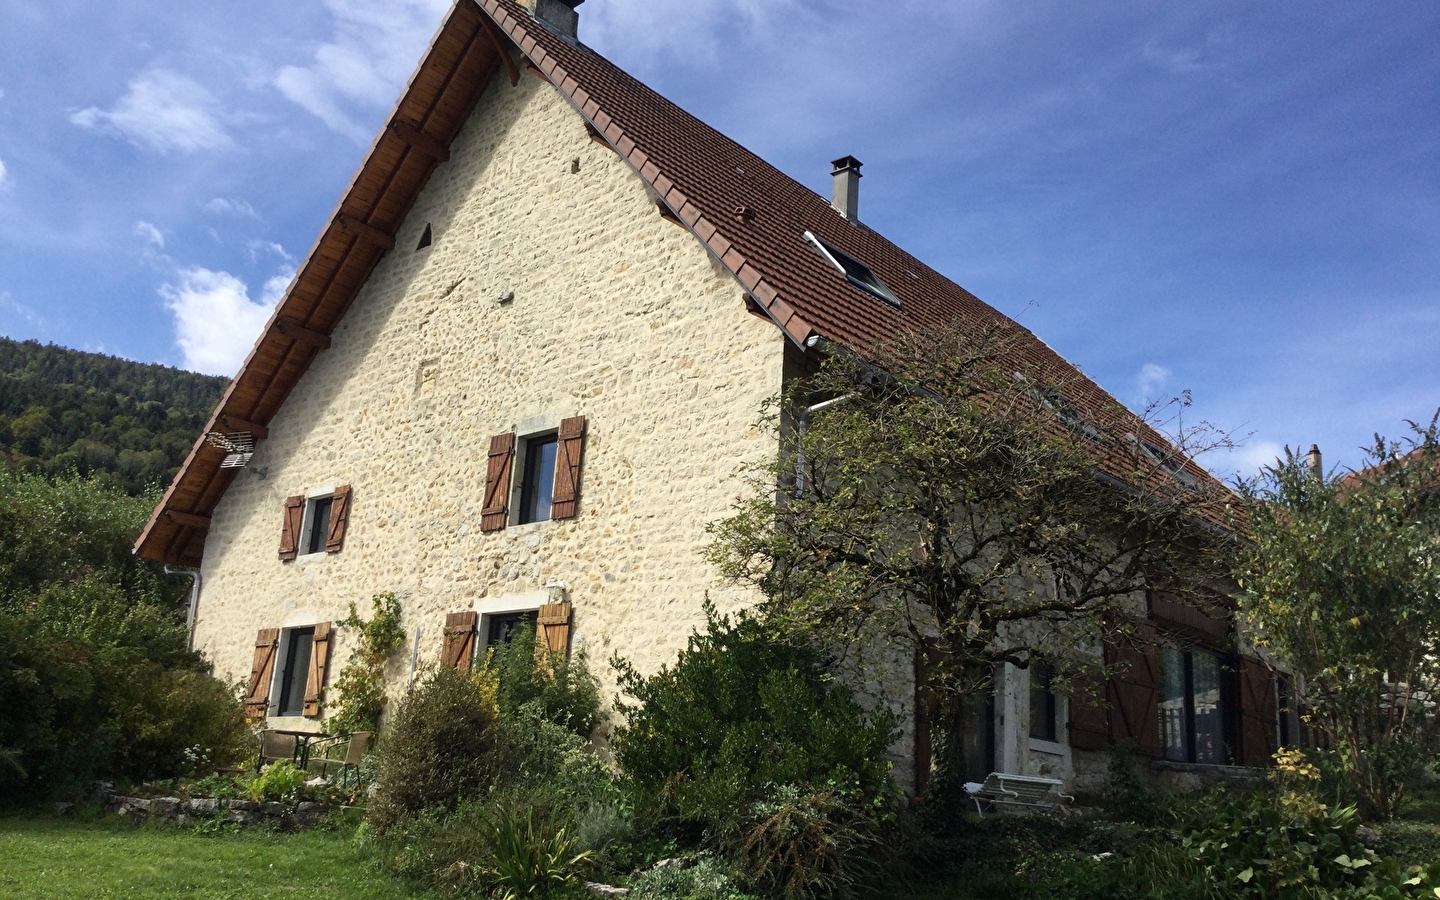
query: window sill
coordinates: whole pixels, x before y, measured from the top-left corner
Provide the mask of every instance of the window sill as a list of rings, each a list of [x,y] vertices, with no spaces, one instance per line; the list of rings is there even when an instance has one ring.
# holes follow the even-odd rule
[[[265,725],[267,729],[273,729],[322,733],[321,719],[302,716],[291,716],[267,715]]]
[[[1048,741],[1031,737],[1029,740],[1029,748],[1031,751],[1044,753],[1057,756],[1065,756],[1065,746],[1057,742]]]
[[[1162,759],[1152,759],[1149,764],[1152,770],[1191,773],[1246,780],[1264,777],[1265,770],[1261,768],[1216,764],[1187,763]]]
[[[326,552],[322,551],[315,553],[298,555],[294,561],[298,564],[305,564],[314,563],[325,559],[330,555]]]

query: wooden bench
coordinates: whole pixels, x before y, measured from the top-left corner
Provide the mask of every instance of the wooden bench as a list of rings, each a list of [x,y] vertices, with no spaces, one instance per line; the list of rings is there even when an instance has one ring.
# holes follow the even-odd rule
[[[1063,782],[1056,779],[991,772],[983,784],[971,782],[964,785],[964,789],[976,805],[977,813],[983,814],[985,804],[992,808],[999,805],[1033,809],[1054,809],[1066,802],[1073,802],[1074,797],[1060,793]]]

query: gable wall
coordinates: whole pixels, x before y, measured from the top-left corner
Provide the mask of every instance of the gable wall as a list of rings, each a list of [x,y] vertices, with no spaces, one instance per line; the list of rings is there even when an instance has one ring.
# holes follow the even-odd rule
[[[445,616],[490,598],[529,593],[563,582],[574,605],[574,647],[588,647],[591,666],[609,687],[609,656],[617,650],[646,672],[669,660],[701,618],[700,607],[707,590],[723,610],[752,599],[717,584],[701,557],[705,524],[725,514],[737,494],[739,466],[775,453],[775,444],[752,427],[762,399],[780,390],[784,340],[779,329],[745,312],[741,288],[684,229],[661,218],[641,181],[611,150],[590,140],[580,117],[551,86],[526,73],[515,88],[498,73],[401,230],[338,329],[270,426],[270,435],[216,509],[205,552],[196,642],[225,678],[247,678],[257,629],[341,619],[350,600],[367,612],[369,596],[388,589],[401,597],[408,635],[420,626],[420,662],[438,659]],[[589,417],[578,518],[480,532],[489,437],[528,420],[574,415]],[[277,560],[284,498],[327,484],[354,486],[350,525],[344,551],[315,562]],[[356,641],[342,629],[330,669],[332,682]],[[409,667],[409,644],[390,669],[392,690],[403,686]],[[427,221],[434,231],[433,249],[414,252]]]

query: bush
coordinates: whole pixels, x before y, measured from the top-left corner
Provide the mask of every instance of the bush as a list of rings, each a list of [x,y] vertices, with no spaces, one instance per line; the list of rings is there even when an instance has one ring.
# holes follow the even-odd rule
[[[813,649],[775,638],[754,616],[718,617],[707,603],[707,631],[693,634],[674,664],[645,679],[621,659],[615,660],[622,688],[642,705],[617,704],[625,723],[613,740],[614,755],[647,811],[704,827],[713,838],[748,804],[766,800],[777,785],[793,785],[804,792],[827,792],[869,815],[883,815],[893,794],[890,765],[883,757],[894,738],[894,721],[886,715],[867,716],[849,690],[824,676],[821,658]]]
[[[571,656],[553,652],[536,638],[533,627],[526,625],[498,648],[488,654],[486,664],[494,673],[499,685],[498,702],[501,714],[508,717],[527,709],[526,715],[538,715],[588,739],[599,721],[599,698],[598,683],[589,669],[583,648]]]
[[[712,859],[703,858],[692,867],[668,866],[649,870],[634,881],[629,900],[752,900],[749,896],[741,891],[729,878],[722,867]]]
[[[815,896],[840,897],[852,895],[860,883],[880,872],[887,855],[876,820],[864,810],[857,810],[832,791],[805,791],[789,784],[776,789],[767,799],[752,803],[723,828],[717,844],[733,863],[744,884],[767,896],[804,900]]]
[[[248,785],[246,792],[248,798],[254,801],[268,801],[292,804],[299,802],[308,775],[288,761],[278,761],[266,766],[257,778]]]
[[[452,811],[463,798],[480,796],[494,781],[497,773],[497,712],[494,683],[483,669],[473,674],[442,667],[426,675],[398,706],[379,753],[378,786],[368,808],[367,821],[375,834],[382,837],[392,828],[426,811]]]

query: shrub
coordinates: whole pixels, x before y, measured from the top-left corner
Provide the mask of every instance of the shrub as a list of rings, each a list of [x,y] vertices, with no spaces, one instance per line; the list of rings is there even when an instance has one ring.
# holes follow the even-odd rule
[[[542,820],[538,826],[532,809],[525,810],[523,820],[517,810],[501,806],[492,820],[487,835],[492,855],[486,874],[507,900],[519,897],[534,897],[547,895],[552,887],[575,884],[578,879],[576,869],[591,857],[590,851],[577,851],[576,840],[565,826],[553,827]]]
[[[472,674],[442,667],[426,675],[398,706],[380,751],[378,786],[368,808],[367,820],[374,833],[383,837],[391,828],[428,810],[446,811],[454,809],[462,798],[478,796],[495,780],[498,733],[494,682],[483,669]]]
[[[360,636],[360,646],[350,657],[335,680],[335,715],[326,723],[333,733],[377,732],[386,700],[384,670],[389,659],[403,644],[405,635],[400,623],[400,605],[393,593],[385,592],[372,597],[372,615],[368,621],[360,619],[354,603],[350,603],[348,617],[340,623],[343,627],[356,629]]]
[[[860,883],[878,872],[886,855],[876,821],[864,810],[857,810],[833,791],[805,791],[791,784],[775,789],[768,798],[752,803],[721,831],[718,842],[745,883],[764,895],[792,900],[805,900],[817,896],[850,896]]]
[[[583,648],[571,656],[550,651],[546,645],[536,639],[534,629],[527,625],[487,656],[487,666],[492,669],[499,684],[498,702],[502,715],[509,716],[518,713],[522,708],[560,725],[588,739],[599,721],[599,698],[598,683],[589,669]]]
[[[640,705],[617,704],[624,723],[612,742],[615,756],[648,813],[664,815],[709,829],[712,837],[746,805],[765,800],[775,785],[794,785],[807,792],[828,791],[869,814],[884,814],[893,790],[889,764],[882,759],[894,736],[894,720],[885,714],[866,715],[849,690],[824,676],[821,657],[815,650],[776,638],[754,616],[719,617],[707,602],[707,631],[694,633],[674,664],[645,679],[623,660],[615,659],[622,687]]]
[[[248,798],[255,801],[269,801],[293,804],[299,801],[304,788],[307,776],[305,772],[287,761],[279,761],[267,765],[256,779],[249,784],[246,790]]]
[[[651,869],[635,880],[632,886],[630,900],[752,900],[749,896],[741,891],[727,875],[722,867],[712,859],[703,858],[692,867],[669,866]]]

